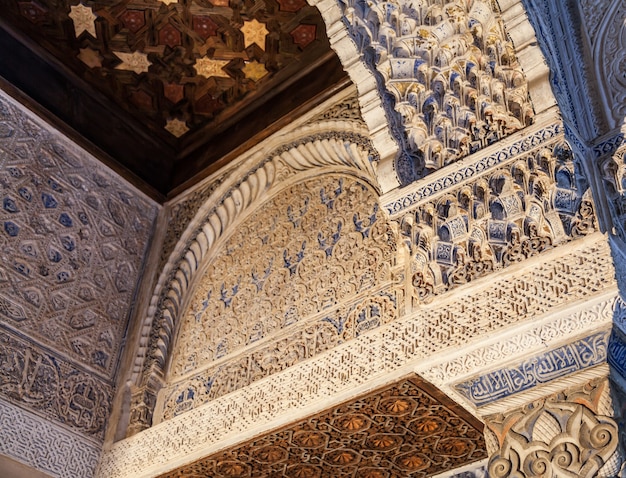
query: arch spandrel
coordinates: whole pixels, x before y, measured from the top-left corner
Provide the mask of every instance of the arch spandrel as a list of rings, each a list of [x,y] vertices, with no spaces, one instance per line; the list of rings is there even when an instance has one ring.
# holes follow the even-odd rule
[[[395,234],[378,204],[376,191],[363,180],[343,172],[328,172],[287,186],[250,213],[243,221],[232,229],[209,257],[189,295],[190,299],[181,317],[180,330],[173,346],[166,387],[163,393],[163,419],[170,418],[200,404],[291,366],[394,319],[397,314],[397,299],[392,290],[397,244]]]
[[[239,166],[230,171],[198,209],[170,254],[155,287],[148,312],[143,322],[130,380],[132,417],[126,434],[131,435],[151,426],[157,393],[163,385],[166,365],[170,359],[173,335],[177,329],[183,308],[190,298],[189,290],[198,278],[197,272],[211,255],[216,244],[224,240],[227,231],[279,189],[295,181],[294,176],[311,172],[343,172],[360,178],[374,190],[378,189],[375,171],[379,157],[373,148],[363,124],[350,118],[341,119],[345,112],[328,118],[310,116],[298,122],[286,131],[274,135],[242,158]],[[329,102],[319,110],[345,109],[345,105]]]

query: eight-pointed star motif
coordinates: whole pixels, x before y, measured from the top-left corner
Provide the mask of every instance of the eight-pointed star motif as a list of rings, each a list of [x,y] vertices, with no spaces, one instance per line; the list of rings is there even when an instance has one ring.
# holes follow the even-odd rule
[[[246,48],[255,43],[261,48],[265,50],[265,38],[269,33],[264,24],[259,22],[255,19],[248,22],[245,22],[241,30],[244,35],[244,43]]]
[[[92,37],[96,38],[95,21],[98,17],[93,12],[91,8],[80,4],[76,6],[72,6],[69,15],[74,24],[75,36],[78,37],[83,31],[87,31]]]
[[[147,72],[149,67],[151,63],[147,58],[147,54],[138,52],[129,53],[119,52],[113,52],[123,62],[119,65],[115,67],[118,69],[134,71],[137,74]]]

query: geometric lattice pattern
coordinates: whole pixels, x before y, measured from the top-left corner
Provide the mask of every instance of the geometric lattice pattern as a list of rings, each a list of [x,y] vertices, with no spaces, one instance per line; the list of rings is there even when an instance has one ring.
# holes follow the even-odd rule
[[[97,168],[69,144],[58,139],[5,100],[0,100],[0,179],[2,208],[0,212],[0,250],[3,258],[0,267],[0,317],[11,329],[18,329],[39,342],[56,348],[72,359],[85,365],[101,376],[112,377],[127,319],[130,302],[141,267],[156,210],[150,203],[102,167]]]
[[[93,437],[102,437],[112,397],[113,384],[123,338],[126,331],[132,299],[139,279],[157,208],[116,176],[2,94],[0,101],[0,342],[0,395]]]
[[[38,469],[55,477],[64,478],[89,477],[93,475],[100,453],[101,445],[88,441],[82,436],[76,435],[61,427],[16,406],[0,400],[0,454],[10,456],[31,467]]]
[[[347,403],[273,433],[161,476],[167,478],[199,476],[248,477],[352,477],[375,478],[425,477],[485,458],[487,454],[482,436],[482,424],[431,386],[416,378],[410,378],[392,386]]]

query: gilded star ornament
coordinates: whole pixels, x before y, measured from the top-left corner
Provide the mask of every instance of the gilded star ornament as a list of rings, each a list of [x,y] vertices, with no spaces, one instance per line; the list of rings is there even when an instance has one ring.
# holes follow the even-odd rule
[[[178,119],[171,119],[167,121],[165,129],[173,135],[178,138],[182,136],[189,131],[189,129],[186,124],[186,123]]]
[[[251,20],[253,21],[245,22],[241,30],[244,35],[244,43],[246,48],[255,43],[262,49],[265,50],[265,38],[269,33],[264,24],[259,22],[255,19]]]
[[[102,67],[102,58],[99,52],[88,47],[86,48],[81,48],[80,52],[77,56],[84,64],[91,68]]]
[[[268,72],[262,63],[255,61],[250,62],[246,62],[246,63],[242,70],[246,78],[253,80],[255,82],[259,81],[263,77],[268,74]]]
[[[227,60],[217,60],[204,57],[196,61],[195,67],[197,73],[207,78],[214,76],[215,77],[222,77],[229,78],[229,75],[222,69],[230,62]]]
[[[75,31],[75,36],[78,37],[82,32],[87,31],[92,37],[97,38],[94,21],[98,18],[93,12],[91,8],[80,4],[76,6],[72,6],[69,15],[73,22]]]
[[[149,67],[151,63],[147,58],[147,54],[142,53],[138,52],[129,53],[119,52],[113,52],[123,62],[115,68],[118,69],[133,71],[137,74],[147,72]]]

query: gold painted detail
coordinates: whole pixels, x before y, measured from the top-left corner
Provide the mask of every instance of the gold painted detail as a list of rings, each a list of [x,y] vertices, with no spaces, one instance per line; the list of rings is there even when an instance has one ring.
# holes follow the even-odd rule
[[[212,77],[220,77],[229,78],[229,75],[222,69],[230,62],[227,60],[220,60],[204,57],[196,61],[195,68],[197,74],[201,75],[207,78]]]
[[[80,52],[77,56],[84,64],[91,68],[95,68],[102,67],[102,58],[99,52],[88,47],[86,48],[81,48]]]
[[[256,61],[246,62],[246,63],[242,70],[246,78],[250,79],[256,82],[268,74],[268,72],[263,64]]]
[[[118,52],[113,53],[123,62],[115,68],[117,69],[133,71],[137,74],[147,72],[151,64],[147,57],[147,54],[136,52],[130,53]]]
[[[178,119],[171,119],[167,121],[165,129],[175,136],[180,137],[187,133],[189,129],[186,124],[182,121]]]
[[[95,21],[98,17],[93,12],[91,8],[80,4],[79,5],[71,7],[71,11],[69,15],[74,24],[75,36],[78,37],[85,31],[89,33],[92,37],[96,38],[97,36],[95,28]]]
[[[248,22],[244,22],[244,25],[241,30],[244,36],[244,43],[246,48],[256,43],[261,49],[265,50],[265,38],[269,33],[264,24],[257,21],[254,19]]]

